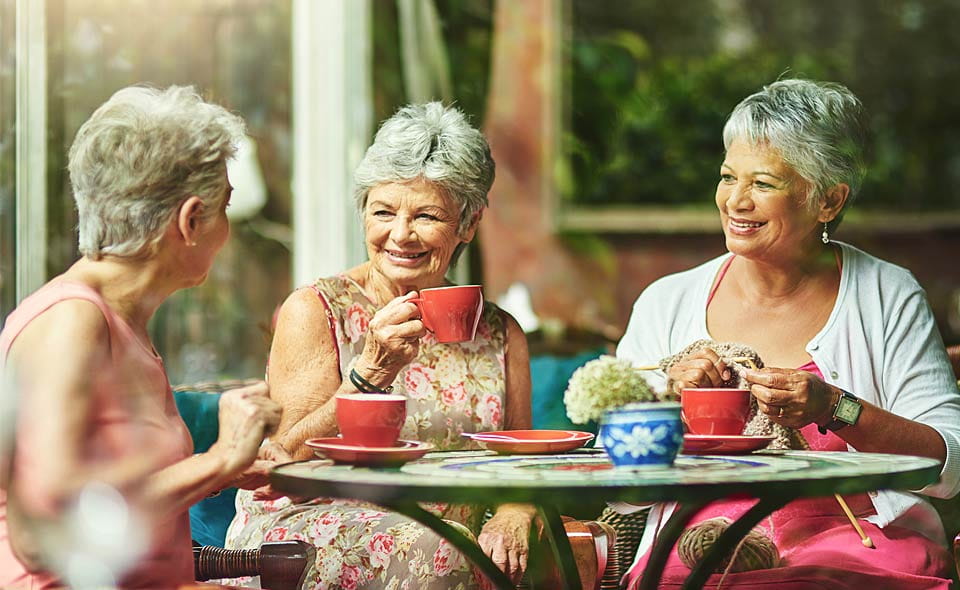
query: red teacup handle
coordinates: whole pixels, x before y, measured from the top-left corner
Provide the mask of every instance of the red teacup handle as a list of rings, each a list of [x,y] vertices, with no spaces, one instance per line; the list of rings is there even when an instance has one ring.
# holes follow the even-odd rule
[[[434,332],[434,328],[429,322],[426,316],[423,312],[421,305],[427,302],[422,298],[418,297],[407,300],[416,305],[420,311],[420,318],[427,330]]]

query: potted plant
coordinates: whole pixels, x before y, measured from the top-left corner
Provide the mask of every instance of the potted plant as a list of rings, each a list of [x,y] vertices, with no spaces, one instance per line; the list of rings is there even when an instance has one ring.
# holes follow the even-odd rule
[[[639,371],[628,361],[605,355],[587,363],[575,371],[570,380],[564,396],[568,416],[575,424],[597,419],[600,424],[598,440],[616,466],[671,465],[683,441],[679,401],[668,394],[656,394],[646,382]]]

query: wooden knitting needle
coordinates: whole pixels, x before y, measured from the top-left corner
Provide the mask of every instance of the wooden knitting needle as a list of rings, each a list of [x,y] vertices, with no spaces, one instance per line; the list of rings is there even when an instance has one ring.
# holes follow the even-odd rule
[[[741,363],[748,365],[752,369],[756,370],[757,366],[751,358],[747,357],[736,357],[728,360]],[[637,366],[633,368],[636,370],[644,371],[653,370],[657,370],[663,368],[658,365],[646,365],[644,366]]]
[[[868,548],[875,548],[875,546],[870,538],[866,535],[844,499],[839,494],[835,494],[835,498],[846,515],[852,525],[860,537],[863,545]]]
[[[750,368],[756,371],[758,368],[753,360],[749,357],[735,357],[735,358],[728,359],[733,362],[737,362],[745,364]]]
[[[875,548],[875,546],[870,538],[865,533],[861,527],[847,504],[840,494],[835,494],[834,496],[853,527],[860,537],[863,545],[868,548]],[[757,370],[756,365],[752,359],[747,357],[731,358],[730,361],[745,363],[752,369]]]

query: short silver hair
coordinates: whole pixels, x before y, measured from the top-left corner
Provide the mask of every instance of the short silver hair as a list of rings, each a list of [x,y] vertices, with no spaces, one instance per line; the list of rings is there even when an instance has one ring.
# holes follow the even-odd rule
[[[460,208],[458,231],[462,233],[469,225],[476,214],[488,205],[488,193],[495,178],[495,166],[488,143],[482,133],[471,125],[461,111],[453,107],[444,107],[439,101],[423,104],[405,106],[381,125],[372,144],[367,150],[354,175],[356,204],[361,214],[365,207],[370,190],[381,184],[412,181],[422,179],[434,185],[455,201]]]
[[[189,196],[196,195],[203,200],[203,219],[209,219],[216,214],[226,195],[225,163],[234,156],[246,130],[242,118],[215,104],[205,102],[193,87],[171,86],[165,89],[136,86],[118,90],[81,126],[70,149],[68,167],[79,218],[79,249],[82,254],[95,260],[107,255],[134,257],[152,253],[180,204]]]
[[[831,187],[841,183],[847,184],[850,188],[847,206],[858,196],[866,171],[863,153],[865,138],[862,103],[850,90],[841,84],[797,79],[785,79],[772,83],[740,102],[733,110],[723,130],[724,147],[728,150],[734,141],[740,139],[755,144],[767,143],[779,152],[787,164],[813,186],[809,197],[812,206],[816,201],[810,197],[822,195]],[[839,215],[831,225],[835,226],[841,220]]]

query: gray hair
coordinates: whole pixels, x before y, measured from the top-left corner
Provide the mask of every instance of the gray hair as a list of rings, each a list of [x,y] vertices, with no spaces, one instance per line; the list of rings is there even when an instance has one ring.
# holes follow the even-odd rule
[[[166,225],[185,198],[195,195],[203,200],[203,219],[212,218],[223,204],[227,187],[224,173],[227,160],[233,157],[246,129],[243,120],[220,106],[205,102],[193,87],[172,86],[164,89],[137,86],[121,89],[95,111],[79,129],[69,152],[69,172],[79,216],[79,251],[94,260],[106,255],[134,257],[151,253],[162,236]]]
[[[847,184],[850,188],[847,204],[851,204],[861,188],[866,169],[863,153],[865,134],[862,103],[850,90],[841,84],[797,79],[787,79],[772,83],[739,103],[732,112],[723,130],[724,149],[728,149],[736,139],[744,139],[754,144],[767,143],[779,152],[787,164],[813,186],[808,197],[812,207],[816,202],[812,197],[822,195],[831,187],[841,183]],[[830,224],[834,227],[841,221],[839,216]]]
[[[468,227],[475,215],[488,205],[487,195],[494,181],[495,165],[487,142],[482,133],[472,126],[461,111],[453,107],[444,107],[439,101],[425,104],[405,106],[383,123],[354,173],[355,191],[354,196],[359,212],[364,210],[370,190],[379,185],[394,182],[405,182],[422,179],[433,184],[460,206],[459,230],[460,234]],[[454,256],[454,261],[462,249],[458,248]]]

